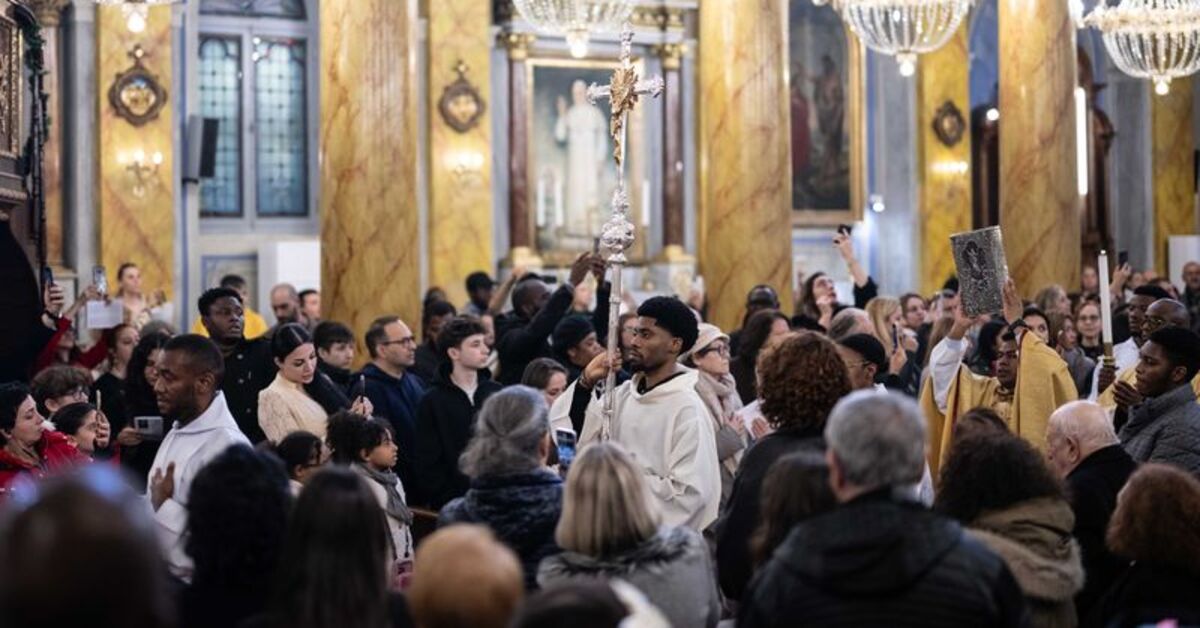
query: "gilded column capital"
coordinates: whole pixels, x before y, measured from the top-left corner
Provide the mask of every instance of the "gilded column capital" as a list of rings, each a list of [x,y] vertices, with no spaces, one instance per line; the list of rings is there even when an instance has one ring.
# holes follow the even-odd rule
[[[682,59],[689,51],[686,44],[682,43],[668,43],[666,44],[657,44],[651,47],[652,52],[662,60],[663,69],[667,71],[675,71],[681,68]]]
[[[536,35],[527,33],[501,32],[498,38],[499,43],[507,49],[511,60],[523,60],[528,58],[530,48],[536,40]]]
[[[55,28],[60,25],[62,13],[63,9],[70,4],[70,0],[24,0],[24,4],[35,14],[40,24],[44,28]]]

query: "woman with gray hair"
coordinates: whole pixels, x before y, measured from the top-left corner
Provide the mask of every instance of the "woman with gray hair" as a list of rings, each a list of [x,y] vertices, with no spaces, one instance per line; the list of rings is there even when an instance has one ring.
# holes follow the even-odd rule
[[[499,540],[515,552],[521,561],[527,589],[536,589],[536,570],[543,558],[561,552],[554,537],[562,505],[563,486],[560,477],[546,466],[553,444],[545,399],[539,391],[525,386],[514,386],[495,394],[486,401],[478,415],[471,440],[459,461],[461,471],[471,479],[470,488],[463,497],[452,500],[440,511],[438,527],[459,523],[483,524],[491,528]]]

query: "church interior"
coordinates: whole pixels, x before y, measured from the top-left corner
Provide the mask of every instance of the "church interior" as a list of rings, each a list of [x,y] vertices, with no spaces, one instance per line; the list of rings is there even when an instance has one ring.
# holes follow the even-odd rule
[[[22,252],[5,276],[30,287],[43,266],[75,296],[102,265],[111,285],[122,263],[138,264],[147,294],[162,293],[165,320],[181,330],[196,324],[195,299],[228,273],[248,279],[251,308],[269,313],[267,290],[279,282],[320,290],[328,317],[361,328],[382,311],[419,321],[422,295],[437,286],[456,304],[466,300],[463,279],[478,270],[501,278],[517,267],[564,276],[574,257],[598,247],[618,181],[627,198],[633,237],[622,274],[632,295],[706,293],[709,318],[726,330],[741,323],[744,295],[756,284],[772,285],[788,304],[805,276],[824,270],[844,292],[853,285],[830,236],[848,226],[858,258],[884,294],[934,294],[955,271],[950,235],[999,225],[1010,271],[1027,298],[1048,283],[1074,287],[1101,251],[1122,255],[1135,271],[1179,281],[1182,265],[1200,251],[1195,194],[1199,84],[1176,67],[1164,78],[1129,72],[1129,59],[1112,56],[1094,1],[946,0],[945,41],[913,54],[883,33],[858,33],[837,0],[637,0],[630,11],[629,64],[643,77],[662,78],[661,94],[644,94],[624,118],[623,169],[614,165],[610,102],[589,100],[588,85],[605,85],[622,62],[618,28],[556,32],[530,21],[510,0],[3,0],[1,17],[0,210]]]

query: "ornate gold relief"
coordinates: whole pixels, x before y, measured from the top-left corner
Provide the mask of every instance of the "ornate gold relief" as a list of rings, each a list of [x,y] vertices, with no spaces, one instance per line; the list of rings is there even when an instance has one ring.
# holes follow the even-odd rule
[[[139,44],[129,54],[135,64],[125,71],[118,74],[110,88],[108,94],[110,104],[118,115],[137,128],[156,119],[167,100],[167,93],[160,83],[157,77],[147,70],[142,61],[146,53]]]
[[[452,129],[461,134],[469,131],[475,127],[486,110],[486,104],[480,95],[478,89],[466,79],[466,74],[470,68],[460,59],[455,68],[458,78],[445,87],[438,104],[438,109],[443,119]]]
[[[939,141],[948,147],[953,147],[961,141],[966,127],[964,116],[956,105],[951,101],[947,99],[936,112],[933,121],[933,130]]]
[[[17,159],[21,150],[21,121],[22,117],[21,106],[22,100],[21,77],[24,71],[20,34],[15,23],[6,17],[0,17],[0,154]]]

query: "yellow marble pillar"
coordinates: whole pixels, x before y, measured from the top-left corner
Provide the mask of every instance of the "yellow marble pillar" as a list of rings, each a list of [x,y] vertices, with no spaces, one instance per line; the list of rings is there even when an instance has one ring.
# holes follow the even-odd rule
[[[494,260],[492,242],[493,223],[490,77],[490,4],[477,0],[441,0],[430,4],[428,11],[428,111],[430,151],[429,175],[428,252],[429,284],[444,288],[452,303],[460,306],[467,301],[464,278],[474,271],[493,272]],[[483,106],[476,107],[469,96],[461,95],[447,100],[450,114],[466,119],[473,110],[479,115],[472,128],[460,133],[443,116],[441,104],[447,89],[461,79],[475,89]]]
[[[754,285],[764,283],[778,288],[782,302],[791,303],[791,172],[786,40],[787,0],[705,0],[700,7],[699,98],[701,201],[698,235],[700,270],[707,282],[711,321],[728,331],[740,326],[745,296]]]
[[[136,262],[142,271],[143,285],[147,294],[163,289],[170,299],[174,282],[175,204],[174,198],[173,125],[172,59],[171,8],[167,6],[149,6],[145,31],[136,35],[128,31],[125,16],[119,6],[97,6],[96,22],[99,131],[97,163],[99,168],[99,260],[107,267],[110,287],[114,292],[117,267],[124,262]],[[109,88],[116,76],[134,65],[133,54],[138,45],[143,50],[142,63],[168,93],[165,105],[154,119],[139,127],[118,116],[108,97]],[[160,156],[161,163],[154,164],[156,154]]]
[[[57,269],[64,269],[64,214],[62,180],[62,127],[63,123],[61,91],[63,85],[60,58],[60,27],[63,8],[68,4],[67,0],[27,0],[26,4],[34,11],[42,28],[44,77],[45,87],[48,96],[47,107],[50,124],[44,148],[43,167],[43,190],[45,202],[47,263]]]
[[[417,179],[417,0],[357,0],[320,3],[320,193],[323,303],[329,319],[346,323],[361,335],[373,319],[384,314],[400,315],[415,329],[420,317],[421,300]]]
[[[1069,289],[1078,286],[1081,260],[1081,200],[1077,185],[1076,123],[1074,95],[1076,84],[1076,51],[1075,28],[1064,0],[999,0],[1000,74],[999,99],[1000,122],[999,169],[1000,217],[1010,274],[1026,299],[1048,284],[1059,284]]]
[[[970,25],[964,24],[950,41],[938,51],[922,56],[917,84],[918,98],[919,155],[921,186],[919,235],[920,239],[920,292],[928,296],[939,289],[956,270],[949,239],[952,234],[970,230],[972,226],[972,199],[968,37]],[[963,124],[961,138],[950,146],[937,136],[935,121],[942,118],[951,119],[950,110],[957,111]]]
[[[1197,234],[1197,218],[1194,203],[1195,189],[1193,167],[1193,128],[1192,124],[1193,106],[1192,78],[1172,80],[1170,92],[1166,95],[1151,94],[1153,148],[1152,157],[1154,216],[1154,258],[1156,271],[1165,278],[1168,271],[1168,242],[1171,235]],[[1180,279],[1172,276],[1176,282]]]

